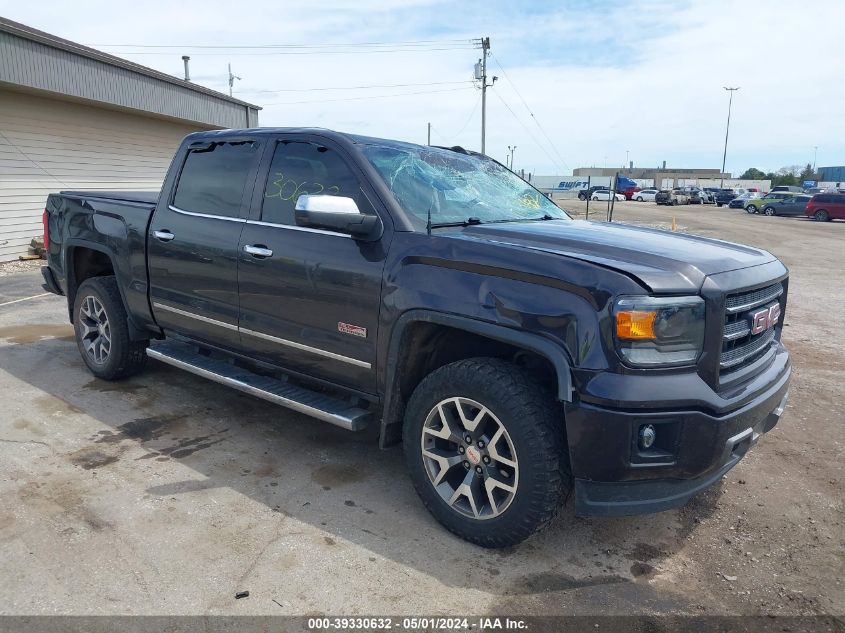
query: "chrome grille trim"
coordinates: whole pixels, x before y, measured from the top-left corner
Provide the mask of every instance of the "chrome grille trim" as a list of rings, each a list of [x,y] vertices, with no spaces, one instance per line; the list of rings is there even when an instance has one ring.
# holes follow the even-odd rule
[[[727,297],[726,302],[726,312],[729,314],[735,314],[772,301],[783,294],[783,286],[780,282],[776,284],[747,293],[739,294]]]
[[[720,369],[724,370],[741,364],[765,349],[772,341],[775,335],[775,330],[772,328],[761,334],[750,342],[746,344],[722,353],[720,357]]]
[[[731,323],[725,324],[723,340],[727,341],[732,341],[748,335],[751,330],[750,325],[744,320],[742,321],[738,321]]]

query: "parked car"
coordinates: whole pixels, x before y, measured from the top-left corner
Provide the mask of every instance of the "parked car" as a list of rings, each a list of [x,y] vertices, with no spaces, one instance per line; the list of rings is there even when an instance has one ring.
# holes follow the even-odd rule
[[[625,201],[626,199],[625,195],[621,193],[613,192],[609,190],[600,190],[593,192],[590,198],[593,201],[606,201],[610,200],[612,194],[614,196],[616,201]]]
[[[792,192],[798,194],[804,193],[804,189],[799,186],[790,186],[782,185],[780,186],[776,186],[771,189],[769,193],[782,192]]]
[[[424,504],[446,529],[485,548],[512,546],[550,522],[571,490],[578,515],[619,516],[678,508],[723,477],[779,419],[787,401],[792,364],[780,338],[789,284],[787,267],[767,251],[728,242],[629,225],[576,222],[535,188],[492,159],[459,147],[438,148],[314,129],[264,128],[190,133],[180,145],[158,193],[68,191],[49,195],[43,219],[47,264],[42,270],[46,288],[65,297],[81,359],[96,378],[115,381],[142,371],[149,357],[348,430],[378,429],[381,447],[402,444],[411,480]],[[159,374],[156,390],[167,389],[168,374]],[[330,454],[333,442],[314,442]]]
[[[704,204],[712,201],[709,195],[701,188],[694,186],[685,186],[678,189],[688,196],[689,200],[689,204]]]
[[[805,210],[806,217],[811,217],[818,221],[829,221],[835,219],[845,219],[845,194],[839,193],[814,194],[806,205]]]
[[[584,201],[591,197],[594,192],[599,191],[609,191],[609,187],[605,186],[593,186],[588,189],[584,190],[580,190],[578,194],[578,199]]]
[[[751,200],[755,200],[760,198],[760,195],[756,192],[746,192],[739,195],[730,201],[728,205],[729,208],[739,208],[737,209],[745,208],[745,205]]]
[[[685,193],[678,189],[674,189],[672,190],[662,190],[657,193],[655,197],[655,202],[659,205],[672,205],[689,204],[689,196]]]
[[[797,194],[793,192],[786,192],[783,191],[779,192],[769,193],[762,197],[757,199],[751,199],[746,203],[745,208],[746,212],[750,214],[756,214],[761,209],[771,203],[775,203],[784,199],[796,196]]]
[[[805,213],[805,208],[812,196],[803,194],[781,199],[779,202],[767,204],[761,207],[761,211],[764,215],[771,216],[781,215],[790,216],[803,216]]]
[[[715,194],[715,204],[719,207],[728,204],[737,197],[737,193],[732,189],[719,189]]]
[[[639,191],[635,193],[634,200],[639,202],[648,201],[653,202],[655,199],[655,197],[659,190],[655,189],[644,189]]]

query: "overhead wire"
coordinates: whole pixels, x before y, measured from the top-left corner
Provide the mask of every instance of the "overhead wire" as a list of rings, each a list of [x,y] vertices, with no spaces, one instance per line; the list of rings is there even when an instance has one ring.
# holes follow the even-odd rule
[[[303,100],[297,101],[264,103],[262,106],[278,105],[294,105],[299,104],[322,103],[369,100],[425,94],[433,94],[458,91],[472,89],[470,86],[466,88],[452,88],[429,91],[417,91],[380,95],[356,97],[349,97],[334,99]]]
[[[443,85],[472,84],[472,80],[463,80],[461,81],[427,82],[419,83],[391,84],[382,84],[351,86],[329,87],[297,88],[254,90],[239,90],[238,93],[243,94],[277,93],[294,92],[312,92],[372,89],[385,88],[413,87]]]
[[[492,91],[503,104],[515,119],[522,127],[531,138],[534,143],[541,149],[546,156],[557,169],[561,169],[561,166],[555,158],[551,156],[543,144],[539,142],[531,131],[516,114],[510,106],[497,91]]]
[[[551,148],[560,160],[564,167],[568,170],[569,166],[556,147],[554,143],[536,116],[499,60],[491,51],[490,56],[492,57],[503,74],[519,98],[531,117],[535,124],[548,142]]]

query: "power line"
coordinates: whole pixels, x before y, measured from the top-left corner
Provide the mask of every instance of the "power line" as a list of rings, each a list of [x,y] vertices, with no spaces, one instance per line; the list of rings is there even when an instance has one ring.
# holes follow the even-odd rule
[[[265,44],[243,45],[212,45],[200,44],[194,45],[180,44],[176,45],[140,44],[106,44],[92,45],[97,47],[124,48],[167,48],[216,49],[305,49],[363,47],[389,47],[393,48],[404,47],[421,47],[435,45],[451,45],[460,44],[470,47],[475,46],[475,40],[467,39],[448,39],[444,40],[419,40],[400,42],[369,42],[322,44]]]
[[[522,121],[504,99],[496,90],[494,93],[517,121],[531,138],[534,143],[540,148],[550,161],[554,164],[556,168],[560,169],[561,165],[549,154],[544,145],[539,142],[531,131]]]
[[[292,92],[311,92],[326,91],[349,90],[357,90],[381,88],[415,87],[424,86],[470,84],[474,82],[470,80],[462,80],[460,81],[430,82],[424,83],[388,84],[369,85],[334,87],[297,88],[269,90],[245,90],[237,91],[241,94],[277,93]]]
[[[432,126],[435,131],[446,144],[450,143],[463,133],[472,120],[477,110],[481,100],[480,93],[469,116],[464,124],[459,131],[447,138],[438,130]]]
[[[518,89],[516,85],[511,79],[499,60],[492,52],[491,55],[502,72],[504,76],[508,81],[530,115],[532,119],[546,139],[552,149],[558,157],[565,168],[568,170],[569,166],[558,151],[555,145],[535,115]]]
[[[190,51],[192,56],[205,57],[213,56],[242,57],[298,55],[332,55],[398,53],[406,53],[429,52],[459,50],[469,50],[474,47],[454,47],[418,48],[374,49],[354,50],[317,50],[295,51],[251,52],[196,52],[186,46],[180,49]],[[175,52],[127,51],[113,51],[111,54],[122,55],[173,56]],[[101,48],[111,48],[109,47],[97,47]]]
[[[261,104],[264,106],[277,105],[290,105],[301,104],[320,103],[341,102],[380,99],[385,98],[408,96],[424,94],[432,94],[474,89],[471,86],[466,88],[453,88],[429,91],[419,91],[398,93],[382,95],[355,97],[350,97],[334,99],[329,99],[307,100],[287,102],[274,102]]]

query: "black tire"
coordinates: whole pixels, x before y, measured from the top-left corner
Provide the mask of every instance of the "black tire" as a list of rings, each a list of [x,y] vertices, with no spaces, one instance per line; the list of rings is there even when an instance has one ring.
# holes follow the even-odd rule
[[[425,506],[444,527],[466,540],[486,548],[499,548],[517,544],[548,525],[560,508],[572,487],[565,444],[562,411],[552,395],[537,385],[537,381],[513,364],[494,358],[474,358],[460,361],[441,367],[430,374],[417,386],[407,406],[403,430],[404,450],[412,481]],[[469,399],[487,408],[505,430],[512,445],[517,471],[511,474],[518,483],[509,503],[500,514],[483,519],[463,514],[447,502],[435,488],[424,463],[422,443],[425,422],[436,406],[449,398]],[[451,466],[457,480],[474,477],[466,467],[469,461]]]
[[[763,214],[770,217],[778,215],[774,207],[768,206],[763,209]]]
[[[639,197],[636,197],[636,201],[641,202],[643,202],[643,198],[641,196],[637,196]]]
[[[586,201],[587,197],[587,196],[583,194],[579,194],[578,197],[578,199],[582,201]]]
[[[724,205],[721,203],[716,203],[717,207],[721,208]]]
[[[756,214],[757,212],[757,208],[754,204],[750,204],[745,207],[746,212],[750,214]]]
[[[117,380],[137,374],[144,368],[147,359],[146,350],[149,341],[131,341],[129,336],[128,317],[116,281],[113,275],[86,279],[78,289],[74,303],[73,318],[76,342],[83,360],[93,375],[104,380]],[[85,331],[90,327],[85,324],[87,317],[82,313],[83,305],[89,297],[99,302],[105,314],[110,340],[107,356],[98,362],[85,346]]]
[[[677,206],[679,205],[679,201],[677,199],[673,199],[675,200],[672,200],[672,206]]]
[[[816,221],[824,222],[830,219],[829,215],[827,211],[822,209],[820,209],[815,212],[813,216]]]

